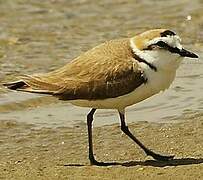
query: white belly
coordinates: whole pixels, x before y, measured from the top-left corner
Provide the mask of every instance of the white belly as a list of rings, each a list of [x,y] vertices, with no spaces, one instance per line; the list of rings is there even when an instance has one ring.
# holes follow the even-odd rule
[[[125,95],[114,98],[110,98],[101,100],[75,100],[71,101],[71,103],[78,106],[95,108],[98,109],[113,109],[124,110],[125,108],[126,107],[137,103],[148,98],[149,97],[162,91],[168,88],[172,82],[175,76],[175,71],[170,73],[168,71],[167,73],[163,72],[155,72],[151,69],[147,69],[147,71],[145,72],[148,79],[147,83],[140,86],[130,93]]]
[[[90,107],[98,109],[119,109],[121,110],[128,106],[132,105],[145,99],[153,95],[151,91],[147,88],[149,86],[145,85],[142,85],[132,92],[128,94],[114,98],[111,98],[99,100],[75,100],[70,102],[73,104],[79,106],[86,107]]]

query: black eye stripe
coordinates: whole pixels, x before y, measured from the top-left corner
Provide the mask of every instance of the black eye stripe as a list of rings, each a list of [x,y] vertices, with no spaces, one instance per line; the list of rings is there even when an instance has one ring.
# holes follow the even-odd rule
[[[156,45],[167,50],[172,53],[179,53],[180,51],[181,50],[176,47],[172,47],[166,43],[162,41],[158,41],[155,45]]]
[[[169,45],[162,41],[158,41],[157,43],[149,45],[147,48],[143,49],[144,50],[153,50],[153,48],[158,46],[158,47],[166,49],[168,49]]]
[[[180,49],[179,49],[176,47],[172,47],[166,43],[162,41],[158,41],[157,43],[150,45],[146,48],[142,50],[153,50],[153,47],[156,46],[163,49],[167,50],[172,53],[176,53],[179,54],[180,53]]]
[[[168,48],[169,45],[162,41],[159,41],[153,45],[156,45],[162,48]]]
[[[153,45],[156,45],[162,48],[167,50],[172,53],[178,53],[179,54],[180,53],[180,49],[176,47],[172,47],[166,43],[162,41],[159,41],[155,44]]]
[[[160,32],[161,37],[174,36],[177,34],[172,31],[168,30],[167,30],[165,31],[161,33]]]

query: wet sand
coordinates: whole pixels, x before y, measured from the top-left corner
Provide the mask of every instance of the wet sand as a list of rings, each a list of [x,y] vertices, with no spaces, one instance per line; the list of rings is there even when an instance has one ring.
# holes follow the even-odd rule
[[[7,0],[0,2],[0,85],[2,82],[15,81],[21,74],[45,73],[62,66],[87,50],[107,40],[133,36],[138,33],[155,28],[168,28],[175,31],[181,36],[185,48],[195,52],[201,57],[197,60],[186,58],[178,70],[176,78],[171,87],[165,92],[133,106],[128,108],[127,116],[128,122],[145,121],[155,122],[170,121],[176,119],[181,119],[182,114],[187,113],[202,112],[203,106],[202,89],[203,91],[203,76],[202,72],[203,66],[203,35],[202,31],[203,23],[203,8],[202,1],[196,0],[184,0],[180,1],[172,0],[166,2],[161,0],[155,1],[146,0],[142,1],[128,0],[120,0],[114,1],[104,0],[100,1],[88,0],[46,0],[38,2],[35,0]],[[76,121],[81,121],[87,113],[87,109],[78,108],[65,104],[65,105],[58,101],[45,98],[37,98],[30,94],[11,92],[0,86],[0,120],[11,120],[20,122],[33,123],[42,126],[46,126],[74,125]],[[117,115],[113,110],[108,111],[98,112],[96,125],[100,126],[117,122]]]
[[[121,164],[104,167],[90,166],[87,153],[87,133],[85,124],[72,127],[42,128],[38,128],[34,125],[9,121],[0,121],[0,179],[78,179],[139,179],[161,179],[188,179],[195,180],[203,178],[203,114],[191,114],[186,116],[183,122],[177,123],[151,123],[145,122],[129,123],[129,126],[133,133],[148,146],[157,151],[176,155],[174,160],[163,162],[154,161],[151,157],[146,157],[142,151],[129,139],[121,132],[118,124],[99,127],[95,127],[93,131],[94,139],[94,147],[97,160],[107,162],[116,162]]]

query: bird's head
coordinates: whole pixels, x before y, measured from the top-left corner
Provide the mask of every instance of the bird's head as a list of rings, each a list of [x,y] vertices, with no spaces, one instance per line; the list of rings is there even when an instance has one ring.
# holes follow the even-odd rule
[[[131,38],[131,46],[133,50],[134,53],[148,62],[153,64],[158,68],[170,69],[171,68],[177,68],[184,57],[194,58],[198,58],[199,57],[195,54],[183,48],[180,37],[174,32],[170,30],[164,29],[153,29],[155,30],[150,30]]]

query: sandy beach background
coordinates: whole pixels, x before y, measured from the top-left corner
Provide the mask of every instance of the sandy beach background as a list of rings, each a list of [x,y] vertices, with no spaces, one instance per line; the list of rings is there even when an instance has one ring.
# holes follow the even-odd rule
[[[143,31],[154,28],[168,28],[176,31],[181,37],[186,48],[192,50],[200,56],[199,60],[185,59],[178,71],[176,79],[170,89],[134,106],[127,108],[127,121],[130,129],[141,141],[155,151],[175,155],[175,159],[169,162],[157,162],[148,157],[129,139],[120,131],[118,115],[115,110],[100,110],[96,113],[93,132],[94,138],[94,146],[96,158],[100,161],[111,162],[118,162],[117,166],[99,167],[89,165],[87,147],[86,115],[89,109],[76,107],[51,97],[8,91],[0,85],[0,179],[115,179],[192,179],[203,179],[203,136],[202,132],[203,124],[203,63],[202,59],[203,51],[203,1],[199,0],[165,1],[160,0],[154,1],[122,0],[114,1],[104,0],[100,1],[86,0],[46,0],[42,1],[30,0],[0,0],[0,83],[16,79],[18,75],[47,72],[62,66],[83,52],[107,40],[132,36]]]
[[[39,129],[32,125],[8,121],[1,121],[0,124],[0,146],[1,150],[0,159],[0,179],[45,179],[68,179],[72,180],[79,179],[125,179],[129,180],[140,179],[156,179],[160,180],[165,179],[191,180],[198,179],[202,179],[203,175],[203,160],[202,156],[203,152],[203,114],[186,117],[183,123],[166,123],[168,124],[142,122],[136,123],[130,123],[129,126],[133,133],[147,145],[158,152],[163,152],[167,154],[175,154],[175,159],[167,162],[158,162],[144,155],[142,151],[130,140],[121,132],[118,124],[99,127],[94,128],[94,147],[97,160],[107,162],[116,162],[121,164],[104,167],[91,166],[87,157],[87,134],[85,125],[76,126],[72,127],[44,128]]]

